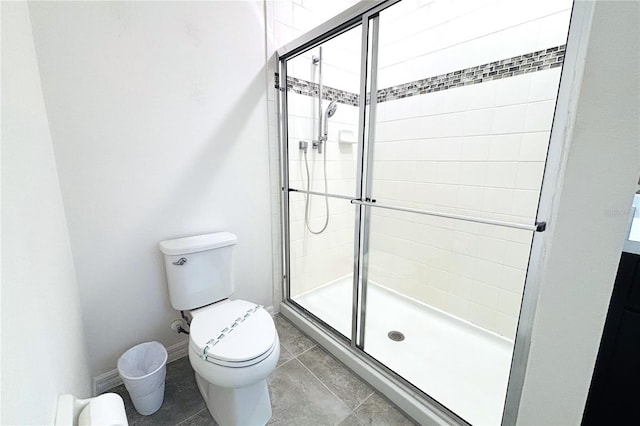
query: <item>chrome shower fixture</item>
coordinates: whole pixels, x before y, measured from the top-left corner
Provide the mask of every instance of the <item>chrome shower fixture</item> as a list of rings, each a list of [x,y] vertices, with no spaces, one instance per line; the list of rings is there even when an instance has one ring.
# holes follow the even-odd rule
[[[324,224],[320,230],[314,231],[310,225],[310,200],[311,178],[309,170],[309,165],[307,157],[307,141],[299,141],[299,149],[303,152],[306,175],[307,188],[307,194],[305,194],[305,224],[309,232],[316,235],[325,231],[329,223],[329,208],[328,193],[327,170],[327,158],[326,151],[323,152],[323,142],[327,140],[326,136],[327,132],[327,119],[335,114],[336,106],[335,100],[330,103],[324,113],[324,137],[323,134],[323,122],[322,101],[323,97],[322,60],[322,45],[318,49],[318,55],[312,55],[312,64],[317,67],[318,83],[318,116],[317,139],[311,141],[311,145],[312,149],[317,149],[317,153],[322,156],[323,167],[325,218]]]
[[[323,141],[327,141],[328,131],[328,119],[334,115],[337,109],[337,105],[336,101],[331,101],[329,105],[327,107],[324,114],[324,120],[323,135],[321,136],[321,140]]]

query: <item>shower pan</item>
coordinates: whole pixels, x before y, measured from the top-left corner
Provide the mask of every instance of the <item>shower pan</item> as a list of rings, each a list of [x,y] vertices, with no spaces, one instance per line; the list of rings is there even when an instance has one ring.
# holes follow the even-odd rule
[[[517,413],[536,295],[535,270],[549,209],[542,183],[559,165],[559,132],[552,132],[556,103],[567,102],[558,96],[562,70],[567,67],[566,50],[572,1],[534,2],[522,8],[510,2],[472,1],[455,3],[387,0],[359,3],[316,29],[278,50],[279,118],[280,122],[283,238],[283,314],[365,378],[410,415],[421,421],[467,424],[514,424]]]

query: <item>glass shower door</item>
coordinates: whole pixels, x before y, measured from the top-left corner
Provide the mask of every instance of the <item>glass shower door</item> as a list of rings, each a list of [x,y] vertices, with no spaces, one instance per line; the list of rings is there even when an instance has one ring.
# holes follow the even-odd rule
[[[517,5],[500,4],[502,13],[482,21],[492,8],[481,2],[461,2],[455,7],[436,2],[421,6],[411,2],[398,2],[371,18],[373,55],[368,76],[371,92],[365,156],[362,205],[361,302],[359,348],[471,424],[501,424],[528,262],[535,225],[539,197],[567,33],[570,1],[519,10]],[[514,13],[533,22],[514,28]],[[528,26],[534,34],[514,43]],[[541,36],[537,29],[544,26],[546,33]]]
[[[287,152],[288,176],[286,183],[288,244],[289,248],[288,265],[289,299],[350,340],[352,328],[352,311],[355,207],[349,203],[356,193],[357,181],[357,159],[358,149],[355,143],[358,125],[358,92],[360,76],[361,27],[357,26],[331,39],[304,51],[286,61]]]

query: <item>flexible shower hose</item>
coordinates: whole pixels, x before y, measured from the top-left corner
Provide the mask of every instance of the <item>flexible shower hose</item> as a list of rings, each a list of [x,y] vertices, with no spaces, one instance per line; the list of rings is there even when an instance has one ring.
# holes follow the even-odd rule
[[[327,228],[329,220],[328,186],[327,183],[326,156],[326,141],[323,154],[323,163],[324,185],[324,190],[325,206],[326,214],[325,221],[324,225],[321,230],[317,231],[313,231],[310,226],[309,222],[310,190],[310,178],[309,167],[307,157],[307,152],[305,148],[304,155],[305,165],[307,181],[307,191],[305,199],[305,223],[308,230],[313,234],[320,234]]]

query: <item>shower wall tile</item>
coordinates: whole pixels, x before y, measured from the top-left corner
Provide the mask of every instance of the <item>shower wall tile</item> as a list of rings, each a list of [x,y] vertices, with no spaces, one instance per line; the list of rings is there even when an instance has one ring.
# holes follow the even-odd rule
[[[507,134],[522,133],[524,129],[527,105],[507,105],[507,106],[495,108],[494,111],[492,127],[490,133],[493,134]]]
[[[462,154],[461,161],[484,161],[488,159],[490,142],[491,138],[488,136],[478,136],[472,137],[464,138],[462,144]]]
[[[479,304],[483,306],[492,310],[497,310],[499,305],[499,301],[500,291],[498,288],[483,283],[478,281],[474,281],[472,287],[471,292],[471,296],[474,301]]]
[[[519,313],[522,294],[501,290],[500,289],[498,299],[498,311],[503,314],[511,318],[516,317]]]
[[[509,78],[498,81],[496,85],[494,105],[498,106],[507,105],[514,105],[527,102],[529,96],[530,88],[533,77],[536,73],[525,74],[515,78]]]
[[[546,158],[548,146],[548,142],[550,137],[550,132],[546,131],[547,132],[541,132],[525,133],[522,135],[521,148],[519,158],[520,161],[533,161],[544,162]]]
[[[540,161],[522,162],[517,163],[517,171],[515,184],[517,188],[537,190],[541,187],[543,173],[544,171],[544,163]]]
[[[549,125],[552,121],[555,108],[555,99],[551,100],[548,100],[536,102],[531,101],[527,106],[525,126],[525,132],[547,131],[550,130]]]
[[[522,138],[522,133],[514,134],[491,135],[489,146],[489,151],[487,160],[492,161],[517,161],[520,157],[520,150]],[[548,145],[548,139],[543,142]]]
[[[505,266],[502,269],[500,274],[495,281],[497,286],[505,290],[506,290],[522,294],[524,287],[524,282],[526,271],[520,268],[517,268]]]
[[[487,174],[486,176],[485,185],[492,187],[513,188],[515,184],[518,167],[518,164],[514,162],[486,162],[487,170]]]
[[[473,323],[488,330],[492,331],[496,330],[498,321],[497,316],[498,312],[493,309],[477,303],[469,303],[469,320]]]
[[[559,81],[561,70],[560,66],[557,68],[551,69],[543,73],[531,73],[531,83],[529,91],[528,101],[532,101],[542,99],[552,99],[556,96],[558,88],[556,82]]]
[[[552,111],[559,73],[553,69],[436,93],[379,103],[380,116],[376,131],[374,178],[374,196],[416,208],[431,209],[531,224],[535,214],[546,154]],[[430,228],[397,215],[393,220],[380,220],[373,226],[372,248],[415,262],[415,267],[404,265],[402,274],[378,273],[370,276],[377,282],[507,337],[514,337],[532,233],[477,224],[453,224],[444,222]],[[407,276],[412,271],[425,271],[427,280],[426,286]],[[471,106],[464,106],[464,99],[485,99]],[[396,258],[383,266],[393,269],[400,262]],[[439,105],[437,109],[429,98],[437,98]],[[544,84],[556,85],[553,89],[543,89]],[[406,288],[413,280],[417,288]],[[510,80],[510,84],[503,89],[500,85]],[[465,232],[452,226],[467,227]]]
[[[503,314],[498,311],[495,315],[495,327],[493,331],[502,336],[514,336],[509,338],[513,340],[515,337],[517,329],[517,322],[513,320],[513,316]],[[517,318],[519,315],[519,311],[515,316]]]
[[[551,2],[533,2],[529,4],[505,1],[484,3],[475,1],[466,1],[451,3],[437,2],[432,6],[419,8],[401,18],[393,19],[384,11],[381,15],[381,29],[380,42],[382,46],[379,60],[382,68],[380,73],[379,88],[424,78],[419,74],[424,70],[429,70],[431,76],[452,71],[562,44],[566,41],[566,28],[568,24],[571,5],[570,0]],[[420,28],[419,33],[406,29]],[[411,25],[414,20],[419,21],[419,25]]]
[[[522,266],[527,264],[530,252],[530,244],[526,244],[510,241],[506,241],[506,252],[503,261],[504,264],[515,268],[522,268]]]
[[[478,248],[477,253],[477,257],[490,262],[498,263],[498,264],[503,262],[505,258],[507,246],[507,240],[477,235],[477,242]]]

